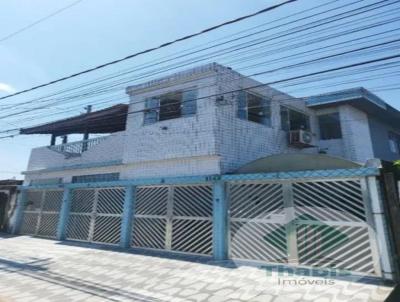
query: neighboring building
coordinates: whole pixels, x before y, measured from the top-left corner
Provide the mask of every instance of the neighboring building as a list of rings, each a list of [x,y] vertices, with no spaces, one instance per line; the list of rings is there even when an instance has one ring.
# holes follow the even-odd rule
[[[17,186],[22,184],[22,181],[18,180],[0,180],[0,232],[5,232],[9,231],[10,223],[10,219],[13,215],[15,211],[17,203]]]
[[[130,98],[129,106],[120,104],[106,109],[72,118],[22,130],[21,134],[52,134],[52,145],[33,149],[30,158],[25,180],[26,184],[84,182],[139,178],[177,176],[225,174],[233,172],[246,164],[269,155],[288,153],[324,153],[361,163],[373,158],[390,161],[400,158],[400,112],[363,88],[357,88],[301,99],[293,97],[240,74],[226,67],[213,63],[145,83],[128,87],[127,92]],[[78,142],[66,143],[66,135],[73,133],[112,133],[109,135]],[[64,136],[63,144],[55,145],[55,136]]]

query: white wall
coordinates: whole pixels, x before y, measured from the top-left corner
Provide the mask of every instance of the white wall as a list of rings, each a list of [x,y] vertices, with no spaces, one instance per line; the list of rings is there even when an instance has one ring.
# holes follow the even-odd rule
[[[349,105],[343,105],[338,107],[342,129],[344,153],[345,158],[356,162],[365,163],[369,159],[374,158],[374,156],[367,114]]]
[[[232,172],[243,165],[259,158],[274,154],[298,152],[317,152],[316,148],[299,149],[288,147],[288,135],[286,131],[281,130],[280,111],[280,105],[285,105],[294,109],[302,111],[310,115],[312,112],[306,107],[304,102],[267,86],[252,89],[250,90],[271,99],[271,127],[250,121],[244,120],[237,117],[237,93],[229,93],[225,94],[225,101],[217,106],[217,128],[216,137],[218,154],[221,154],[222,160],[221,164],[223,173]],[[261,84],[260,82],[244,77],[238,73],[225,68],[221,68],[218,78],[218,85],[220,93],[234,91],[245,88],[253,87]],[[315,121],[312,117],[311,122],[312,131],[315,128]]]
[[[208,97],[216,94],[216,73],[214,63],[152,82],[127,88],[130,98],[130,104],[127,122],[126,138],[124,148],[123,162],[131,167],[125,177],[148,177],[161,175],[200,175],[220,173],[217,157],[215,137],[215,97]],[[143,125],[145,104],[144,100],[149,97],[156,96],[179,90],[189,90],[198,89],[197,112],[195,116],[186,117],[162,121],[149,125]]]
[[[90,148],[84,152],[79,157],[67,158],[62,154],[52,150],[47,147],[41,147],[32,149],[27,171],[31,171],[45,169],[59,167],[88,164],[93,163],[99,163],[118,160],[122,160],[123,150],[123,144],[125,137],[125,132],[118,132],[109,136],[98,144]]]
[[[237,93],[230,92],[261,84],[256,81],[245,77],[225,67],[215,64],[209,64],[143,84],[127,87],[127,93],[131,96],[126,131],[114,134],[105,141],[85,152],[78,158],[64,159],[63,155],[45,148],[33,149],[28,169],[33,170],[73,165],[122,160],[123,166],[62,171],[58,172],[30,174],[27,179],[35,177],[44,178],[62,177],[68,183],[73,175],[120,172],[123,179],[150,177],[197,175],[207,175],[231,172],[243,165],[259,158],[274,154],[298,152],[317,153],[319,148],[328,148],[328,154],[334,155],[362,163],[373,157],[372,145],[369,130],[367,114],[348,105],[327,109],[339,112],[342,126],[343,140],[318,141],[319,133],[316,114],[323,114],[326,110],[315,110],[308,108],[303,100],[296,99],[270,87],[263,86],[252,90],[271,99],[272,121],[271,127],[237,118]],[[179,90],[198,88],[197,112],[195,116],[174,119],[158,122],[151,125],[143,125],[145,98]],[[289,147],[287,133],[281,129],[280,112],[280,104],[302,111],[310,116],[311,127],[317,147],[313,148],[299,149]],[[224,99],[221,103],[215,96],[224,93]]]

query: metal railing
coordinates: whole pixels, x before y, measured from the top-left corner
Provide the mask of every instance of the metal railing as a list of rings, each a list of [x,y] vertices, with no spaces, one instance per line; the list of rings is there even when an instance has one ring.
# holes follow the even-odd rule
[[[61,153],[67,156],[67,157],[78,156],[82,154],[84,152],[99,144],[101,142],[108,138],[108,136],[105,136],[101,137],[85,140],[74,142],[64,144],[49,146],[48,148],[56,152]]]

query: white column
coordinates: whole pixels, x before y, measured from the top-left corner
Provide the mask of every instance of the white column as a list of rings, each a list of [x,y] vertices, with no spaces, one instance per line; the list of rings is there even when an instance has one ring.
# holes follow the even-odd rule
[[[388,226],[385,220],[383,205],[380,196],[378,189],[378,185],[377,180],[375,176],[367,177],[368,189],[370,197],[371,205],[371,210],[375,226],[375,233],[378,247],[382,271],[383,276],[387,279],[393,280],[393,268],[392,266],[390,248],[388,234]]]

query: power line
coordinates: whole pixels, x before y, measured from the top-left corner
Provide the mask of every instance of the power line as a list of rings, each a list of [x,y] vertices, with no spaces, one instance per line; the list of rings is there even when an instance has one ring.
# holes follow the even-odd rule
[[[287,0],[287,1],[265,8],[254,13],[250,14],[231,20],[222,23],[205,29],[193,34],[188,35],[162,44],[156,47],[151,48],[141,51],[135,53],[120,59],[105,63],[89,69],[82,71],[39,85],[17,92],[6,96],[0,97],[0,100],[8,98],[28,92],[51,85],[65,80],[69,79],[107,67],[138,56],[144,54],[175,44],[182,41],[190,39],[194,37],[202,35],[228,25],[236,23],[250,18],[270,11],[293,2],[295,2],[298,0]]]
[[[186,51],[181,51],[158,59],[156,63],[152,60],[146,63],[138,65],[133,70],[132,68],[126,69],[116,73],[111,74],[111,76],[103,77],[76,86],[53,93],[44,97],[36,98],[29,101],[18,104],[17,105],[30,103],[44,98],[53,96],[81,88],[87,86],[101,82],[126,74],[154,66],[187,56],[202,51],[229,43],[265,31],[265,30],[254,33],[221,43],[215,44],[211,47],[207,47],[205,48],[201,45],[203,48],[199,50],[192,52],[186,53],[183,55],[177,56],[175,55],[183,53]],[[243,30],[235,34],[229,35],[219,39],[206,43],[206,45],[215,42],[222,40],[253,29],[258,28],[265,25],[274,23],[290,17],[322,7],[333,3],[339,0],[335,0],[324,4],[320,5],[280,18],[262,24],[249,29]],[[319,13],[320,14],[324,14],[329,12],[335,10],[342,8],[364,1],[365,0],[357,0],[335,8]],[[280,27],[313,17],[319,14],[313,14],[300,19],[296,19],[296,20],[273,27],[268,29],[269,30]],[[198,48],[199,46],[185,50],[187,51]],[[167,58],[171,58],[167,60]]]
[[[400,57],[400,53],[396,55],[388,56],[356,63],[345,65],[338,67],[322,70],[288,78],[255,85],[249,87],[236,89],[215,94],[213,94],[196,98],[195,100],[201,100],[210,98],[239,92],[239,91],[255,89],[271,85],[290,81],[294,80],[332,72],[366,65],[379,62],[391,60]],[[139,110],[128,112],[127,115],[133,114],[140,113],[147,111],[146,109],[142,109],[144,110]],[[21,128],[13,129],[2,131],[0,133],[5,133],[13,131],[20,130]],[[265,71],[257,73],[259,75],[264,73],[268,73],[270,71]],[[5,137],[0,137],[0,138],[13,137],[16,135],[10,135]],[[164,106],[169,106],[170,104],[166,105],[158,106],[158,110],[159,109]],[[194,100],[187,101],[183,101],[179,103],[189,102]]]
[[[50,14],[38,20],[23,27],[18,30],[7,35],[1,38],[0,37],[0,42],[3,42],[27,30],[35,26],[36,25],[41,23],[49,19],[54,16],[59,14],[68,9],[74,6],[83,1],[84,0],[78,0],[62,8],[57,10]]]
[[[94,94],[91,92],[89,93],[81,94],[74,97],[86,97]],[[321,19],[316,22],[321,21],[325,21],[324,23],[320,24],[317,25],[319,26],[332,22],[333,21],[327,21],[327,19]],[[127,79],[123,82],[117,82],[119,86],[120,85],[129,82],[133,81],[130,77],[129,79]],[[139,78],[136,78],[136,80],[145,78],[149,76],[149,73],[142,74]],[[305,30],[316,27],[315,22],[315,21],[307,24],[305,25],[309,25],[313,24],[315,26],[308,26]],[[161,72],[165,72],[165,70],[160,70],[162,71],[152,72],[151,71],[150,76],[152,76]],[[21,103],[22,104],[26,104],[34,101],[41,100],[39,99],[35,99],[33,100]],[[372,5],[368,5],[363,7],[351,11],[350,12],[369,7]],[[104,90],[98,90],[98,93],[103,93],[107,92],[107,90],[102,89]],[[272,39],[276,39],[277,37],[275,36],[264,41],[269,41]],[[172,68],[168,68],[167,71],[172,70],[177,68],[178,67],[174,67]],[[381,23],[372,26],[382,25],[386,24],[381,22]],[[207,54],[204,58],[208,59],[210,54]],[[182,65],[177,66],[180,67],[188,65],[187,63]],[[196,60],[195,62],[198,62],[204,60],[202,59],[200,60]],[[112,85],[114,86],[109,86],[108,90],[109,90],[110,87],[114,87],[117,85]],[[342,13],[338,15],[336,15],[336,17],[344,14]],[[31,111],[29,110],[25,111],[23,112],[25,113]],[[333,37],[337,37],[339,35],[333,35]],[[287,30],[286,32],[291,32],[291,30]],[[100,86],[97,87],[93,89],[99,89],[97,88],[102,86]],[[15,104],[11,107],[15,108]],[[39,109],[43,109],[43,107],[39,107]],[[284,24],[291,24],[291,22],[287,23]],[[332,39],[332,36],[328,37]],[[232,50],[228,51],[232,53]],[[44,102],[48,100],[45,100],[41,102]],[[394,3],[389,3],[389,4],[393,4]],[[388,5],[388,4],[385,4],[385,6]],[[190,62],[191,65],[193,62]],[[341,17],[339,20],[342,19]],[[393,22],[393,20],[390,21]],[[348,34],[348,32],[345,33]],[[384,2],[386,1],[381,1]],[[377,4],[376,2],[375,5]],[[337,18],[336,21],[338,20]],[[285,36],[287,35],[286,33]],[[120,88],[115,88],[118,89]]]
[[[30,111],[31,111],[31,110],[30,109]],[[29,111],[28,110],[28,112],[29,112]]]
[[[272,73],[278,71],[297,67],[306,65],[311,63],[320,62],[320,61],[336,57],[359,52],[365,50],[385,45],[392,44],[396,42],[400,42],[400,39],[393,40],[387,41],[381,43],[370,45],[355,49],[350,50],[343,52],[332,54],[327,56],[321,57],[314,59],[295,64],[292,64],[269,70],[270,71],[263,71],[262,74]],[[40,107],[32,108],[20,112],[1,115],[0,118],[5,118],[31,112],[35,110],[40,110],[48,107],[49,104],[47,104]],[[259,73],[255,73],[248,76],[255,76],[260,75]],[[256,67],[266,64],[263,63],[259,63]],[[267,63],[271,63],[268,60]],[[58,101],[54,103],[58,103]]]

